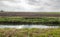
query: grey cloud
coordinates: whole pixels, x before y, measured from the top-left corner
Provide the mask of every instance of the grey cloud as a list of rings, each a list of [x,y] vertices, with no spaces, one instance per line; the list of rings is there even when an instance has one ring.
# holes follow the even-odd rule
[[[50,11],[58,11],[59,12],[60,11],[60,0],[0,0],[0,10],[5,10],[5,11],[37,11],[37,12],[40,12],[40,11],[45,11],[45,12],[48,12],[48,11],[50,12]],[[22,5],[19,5],[15,7],[13,6],[13,7],[12,6],[8,6],[8,5],[3,4],[3,2],[1,2],[1,1],[9,1],[12,4],[14,3],[14,4],[17,4],[18,3]],[[21,2],[23,2],[21,3]],[[23,3],[23,4],[22,4]],[[26,5],[25,4],[26,4]]]
[[[41,0],[28,0],[28,4],[35,5],[40,5],[41,4]]]

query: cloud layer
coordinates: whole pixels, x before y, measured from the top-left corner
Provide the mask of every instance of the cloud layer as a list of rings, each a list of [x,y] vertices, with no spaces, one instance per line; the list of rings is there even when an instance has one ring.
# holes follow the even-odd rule
[[[59,12],[60,12],[60,7],[59,3],[60,5],[60,0],[0,0],[0,10],[11,11],[22,11],[27,12],[25,11],[34,12],[53,12],[51,11],[56,12],[54,11]]]

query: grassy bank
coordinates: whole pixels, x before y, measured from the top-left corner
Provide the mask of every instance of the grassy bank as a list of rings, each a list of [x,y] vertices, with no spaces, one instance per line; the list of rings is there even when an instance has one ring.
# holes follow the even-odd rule
[[[33,28],[31,29],[0,29],[0,37],[60,37],[60,28],[50,29],[41,29]]]
[[[17,17],[0,17],[0,23],[6,23],[10,24],[8,23],[12,24],[10,23],[15,24],[60,24],[60,17],[47,17],[35,18],[29,18]]]

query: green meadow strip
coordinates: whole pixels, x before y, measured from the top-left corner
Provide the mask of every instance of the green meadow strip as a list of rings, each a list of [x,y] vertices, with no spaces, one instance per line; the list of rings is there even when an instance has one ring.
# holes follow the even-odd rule
[[[0,23],[3,22],[1,23],[6,22],[4,23],[8,22],[7,23],[9,22],[12,23],[10,22],[15,23],[21,23],[34,24],[42,24],[40,23],[45,24],[60,24],[60,17],[47,17],[35,18],[29,18],[17,17],[18,18],[14,17],[0,17]]]

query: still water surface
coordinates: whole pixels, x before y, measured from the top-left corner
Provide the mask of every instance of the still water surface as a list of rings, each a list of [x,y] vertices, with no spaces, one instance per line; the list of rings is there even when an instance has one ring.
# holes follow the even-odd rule
[[[0,25],[0,28],[15,28],[19,29],[24,28],[59,28],[59,26],[52,26],[40,25]]]

